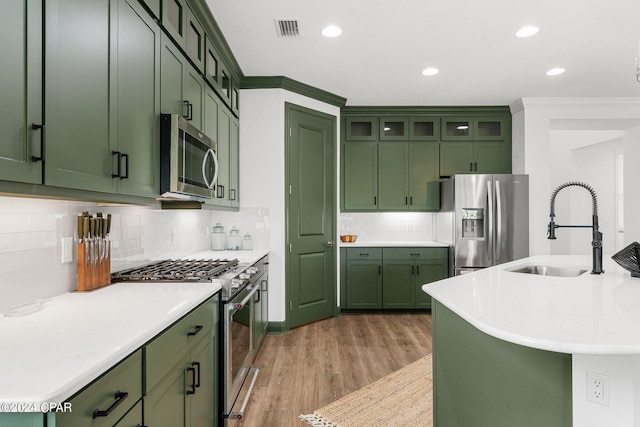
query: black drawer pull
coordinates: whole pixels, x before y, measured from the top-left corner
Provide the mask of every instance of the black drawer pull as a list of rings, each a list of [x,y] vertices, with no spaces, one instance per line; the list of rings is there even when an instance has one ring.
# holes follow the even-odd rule
[[[110,407],[103,411],[104,410],[95,409],[93,412],[93,419],[100,417],[106,417],[119,405],[128,397],[128,392],[123,392],[117,391],[114,397],[115,401],[112,403]]]
[[[420,253],[412,253],[409,255],[414,256],[420,256]]]
[[[129,178],[129,155],[123,153],[122,156],[126,163],[125,164],[125,174],[122,176],[120,176],[120,179],[125,179]]]
[[[363,256],[368,256],[371,254],[367,253],[361,253],[358,255]]]
[[[419,275],[420,273],[420,269],[418,264],[416,267],[416,275]]]
[[[198,334],[203,328],[203,326],[201,325],[196,325],[194,330],[188,333],[188,336],[194,336]]]
[[[191,388],[186,391],[186,394],[189,395],[195,394],[196,390],[195,391],[196,385],[195,386],[196,377],[196,373],[194,368],[189,366],[186,370],[191,373]]]
[[[201,376],[200,375],[200,362],[192,362],[192,366],[195,366],[197,369],[196,379],[195,383],[195,387],[198,388],[200,387]]]

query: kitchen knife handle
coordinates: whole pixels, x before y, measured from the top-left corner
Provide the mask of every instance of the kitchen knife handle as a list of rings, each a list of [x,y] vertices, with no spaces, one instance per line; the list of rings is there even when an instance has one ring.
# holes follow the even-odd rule
[[[105,410],[95,409],[93,412],[93,419],[100,417],[106,417],[118,406],[128,397],[128,392],[123,392],[117,391],[114,397],[115,401],[111,405],[110,407]]]
[[[121,152],[117,151],[112,151],[112,157],[115,156],[117,156],[117,161],[116,159],[117,165],[117,171],[114,175],[114,173],[112,173],[112,178],[116,178],[121,176]]]
[[[84,238],[83,229],[84,231],[84,218],[81,214],[77,219],[77,228],[78,238],[78,242],[81,242]]]
[[[33,162],[45,161],[45,157],[46,135],[46,126],[43,124],[39,125],[34,123],[31,126],[32,130],[41,130],[40,143],[40,156],[36,156],[32,155],[31,158]]]

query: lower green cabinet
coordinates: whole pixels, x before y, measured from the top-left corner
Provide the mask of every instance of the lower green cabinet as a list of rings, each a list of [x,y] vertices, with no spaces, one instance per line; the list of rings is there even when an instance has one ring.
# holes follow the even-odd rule
[[[258,283],[259,289],[256,293],[254,299],[254,318],[253,322],[254,332],[254,357],[256,356],[261,346],[263,340],[267,332],[268,326],[268,272],[266,272],[258,278]]]
[[[342,307],[346,309],[427,309],[431,308],[431,298],[421,290],[423,284],[442,279],[448,277],[448,248],[423,248],[345,248],[341,254],[342,270],[342,285],[344,289]]]

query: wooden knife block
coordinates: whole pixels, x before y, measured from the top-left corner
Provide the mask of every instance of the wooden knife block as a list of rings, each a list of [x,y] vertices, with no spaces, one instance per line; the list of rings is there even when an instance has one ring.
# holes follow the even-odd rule
[[[77,251],[78,255],[77,286],[77,291],[89,291],[111,284],[110,269],[110,259],[111,249],[110,241],[105,241],[106,248],[104,257],[96,256],[92,257],[90,253],[90,246],[98,243],[92,242],[84,242],[78,243]]]

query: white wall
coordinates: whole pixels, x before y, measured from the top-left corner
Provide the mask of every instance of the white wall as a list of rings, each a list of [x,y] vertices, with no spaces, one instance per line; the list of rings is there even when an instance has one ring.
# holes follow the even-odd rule
[[[242,108],[240,123],[240,156],[242,160],[240,169],[241,203],[243,207],[265,207],[269,209],[270,217],[270,241],[271,245],[269,279],[270,284],[269,321],[280,322],[286,320],[285,281],[285,236],[286,232],[285,199],[285,101],[337,117],[336,152],[339,159],[339,108],[304,96],[281,89],[251,89],[240,91],[240,101]],[[336,174],[336,183],[340,177]],[[335,174],[339,173],[338,167]]]

